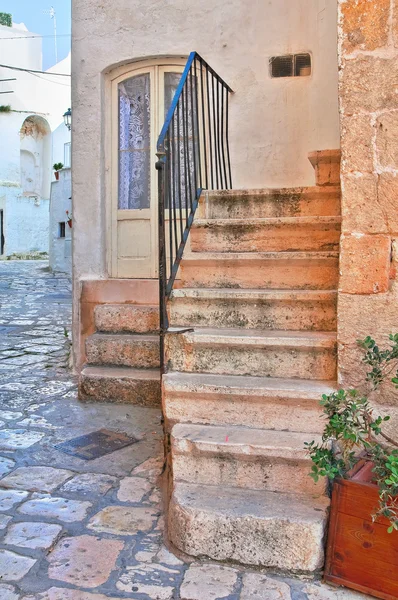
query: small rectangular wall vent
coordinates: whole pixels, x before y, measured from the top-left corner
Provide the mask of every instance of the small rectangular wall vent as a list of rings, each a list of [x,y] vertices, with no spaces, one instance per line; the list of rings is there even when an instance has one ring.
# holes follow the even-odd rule
[[[59,222],[59,233],[58,237],[61,238],[65,238],[66,236],[66,222]]]
[[[274,56],[269,59],[270,69],[270,74],[272,78],[306,76],[311,75],[312,68],[311,61],[311,55],[308,53],[303,53],[299,54],[295,54],[280,56]]]

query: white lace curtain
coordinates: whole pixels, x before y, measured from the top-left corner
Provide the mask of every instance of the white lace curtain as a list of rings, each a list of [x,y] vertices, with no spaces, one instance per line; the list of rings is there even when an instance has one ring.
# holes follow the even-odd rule
[[[150,137],[150,78],[149,73],[132,77],[119,84],[119,196],[118,205],[119,209],[139,209],[150,208],[150,162],[151,158]]]

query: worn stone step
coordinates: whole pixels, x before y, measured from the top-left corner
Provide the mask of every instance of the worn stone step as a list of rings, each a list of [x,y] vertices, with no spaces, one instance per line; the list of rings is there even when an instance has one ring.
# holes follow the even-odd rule
[[[190,234],[190,247],[193,252],[263,252],[329,250],[338,249],[340,236],[341,217],[323,217],[313,216],[309,217],[246,218],[240,219],[195,219]]]
[[[150,305],[126,304],[104,304],[96,306],[94,312],[95,324],[97,331],[117,333],[118,332],[149,333],[157,332],[159,328],[159,307]]]
[[[191,423],[221,425],[239,425],[257,428],[287,430],[306,433],[321,433],[324,427],[323,412],[319,402],[323,394],[330,394],[337,390],[337,382],[295,379],[197,373],[170,372],[163,376],[164,411],[166,420],[166,425],[169,431],[174,423]]]
[[[212,486],[178,483],[174,487],[168,514],[168,530],[171,541],[180,550],[190,555],[224,561],[229,560],[244,564],[271,568],[286,572],[298,572],[311,573],[322,567],[324,558],[324,538],[329,502],[326,497],[313,498],[309,496],[242,489],[220,486]]]
[[[294,289],[325,289],[330,290],[337,289],[338,281],[338,264],[339,256],[338,252],[315,251],[317,252],[285,252],[221,253],[212,252],[194,253],[186,256],[181,262],[179,273],[182,287],[209,288],[225,288]]]
[[[219,426],[191,424],[176,424],[171,431],[171,448],[173,464],[173,480],[189,483],[245,488],[250,489],[305,494],[324,494],[326,489],[326,479],[322,479],[316,484],[309,476],[311,461],[303,443],[313,440],[320,443],[321,439],[320,435],[238,427],[230,425]]]
[[[212,288],[183,288],[173,290],[170,301],[168,305],[171,324],[177,326],[250,328],[288,330],[310,330],[335,331],[337,327],[336,314],[337,292],[326,290],[275,290]]]
[[[334,380],[336,376],[336,334],[329,332],[295,332],[275,331],[271,332],[246,329],[197,329],[193,332],[179,333],[169,333],[166,338],[166,358],[169,370],[178,371],[277,377],[284,377],[288,374],[291,378]]]
[[[79,399],[84,402],[108,402],[139,405],[149,407],[161,405],[161,381],[159,369],[136,369],[127,367],[87,366],[82,369],[79,379]]]
[[[319,187],[310,187],[244,190],[212,191],[204,192],[200,199],[197,215],[198,218],[211,219],[239,219],[277,217],[314,216],[340,216],[341,212],[340,201],[341,192],[339,186]]]
[[[126,334],[96,333],[86,339],[86,354],[88,364],[93,365],[127,366],[138,368],[156,368],[160,366],[159,357],[159,337],[156,335],[140,335]]]

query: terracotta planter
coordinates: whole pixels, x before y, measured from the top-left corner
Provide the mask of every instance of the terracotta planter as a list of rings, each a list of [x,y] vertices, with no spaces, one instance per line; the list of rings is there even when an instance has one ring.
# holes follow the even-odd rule
[[[70,228],[72,228],[72,219],[69,219],[67,222]]]
[[[377,510],[379,499],[378,488],[372,481],[372,463],[362,460],[352,472],[350,479],[340,479],[334,482],[327,548],[327,556],[324,577],[325,581],[357,590],[385,600],[396,600],[398,596],[398,532],[388,533],[389,520],[382,517],[373,522],[372,516]]]
[[[57,171],[54,172],[55,178],[58,182],[59,178],[59,172]]]

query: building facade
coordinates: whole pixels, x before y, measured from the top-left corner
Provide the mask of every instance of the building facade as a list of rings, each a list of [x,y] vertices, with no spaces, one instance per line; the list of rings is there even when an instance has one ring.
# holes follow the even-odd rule
[[[395,331],[395,114],[396,16],[389,0],[304,0],[247,4],[239,0],[226,3],[178,1],[137,3],[118,0],[108,9],[98,2],[73,1],[73,194],[74,364],[80,375],[80,399],[86,401],[132,402],[149,406],[162,404],[165,421],[167,471],[169,476],[169,536],[174,545],[189,554],[270,567],[287,571],[313,572],[322,567],[328,502],[324,481],[315,488],[308,479],[309,461],[303,449],[304,441],[320,434],[319,398],[343,385],[353,385],[361,369],[356,340],[369,334],[379,338]],[[230,88],[228,121],[233,191],[214,192],[212,186],[204,186],[167,310],[170,324],[183,331],[166,335],[166,373],[160,376],[158,353],[158,204],[156,143],[189,54],[195,49]],[[381,392],[377,408],[396,417],[396,401]],[[193,152],[188,142],[182,179],[186,189]],[[207,108],[220,92],[201,82]],[[190,139],[189,113],[182,138]],[[89,25],[92,36],[82,35]]]
[[[50,76],[28,71],[42,71],[42,59],[41,38],[34,38],[23,24],[11,26],[0,26],[0,51],[3,64],[14,68],[0,67],[0,83],[2,92],[10,92],[1,94],[0,127],[2,139],[0,161],[0,205],[2,228],[2,256],[8,256],[29,254],[33,252],[49,252],[49,209],[51,182],[53,178],[52,168],[53,152],[52,132],[63,122],[63,114],[70,104],[70,77],[56,75]],[[70,57],[51,68],[48,72],[70,75]]]

